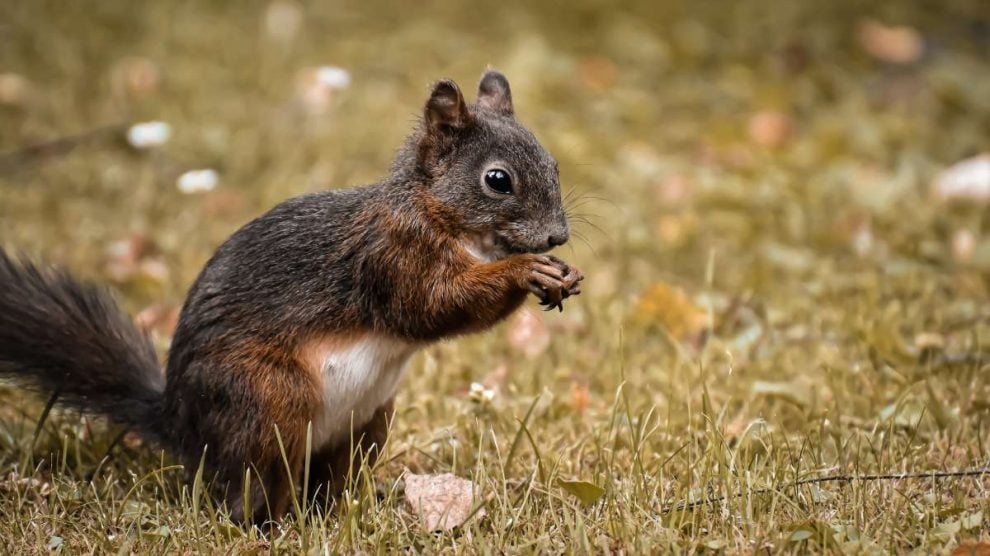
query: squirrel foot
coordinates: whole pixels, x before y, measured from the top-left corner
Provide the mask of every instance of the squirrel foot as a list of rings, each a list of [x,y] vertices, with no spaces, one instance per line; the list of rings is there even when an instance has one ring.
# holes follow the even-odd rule
[[[551,255],[527,255],[528,260],[528,272],[526,288],[540,298],[540,304],[548,310],[555,308],[563,310],[562,301],[569,297],[580,293],[580,283],[584,278],[583,274],[577,268],[570,265],[558,257]]]

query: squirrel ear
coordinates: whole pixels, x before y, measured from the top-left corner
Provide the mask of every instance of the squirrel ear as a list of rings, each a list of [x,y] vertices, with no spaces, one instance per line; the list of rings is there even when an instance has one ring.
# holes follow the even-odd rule
[[[433,131],[438,131],[452,128],[458,129],[466,126],[470,120],[468,109],[460,90],[453,80],[441,80],[434,85],[424,110],[425,120],[428,128]]]
[[[494,69],[488,69],[480,80],[478,94],[478,104],[506,115],[512,115],[514,111],[513,109],[510,86],[508,81],[505,75]]]

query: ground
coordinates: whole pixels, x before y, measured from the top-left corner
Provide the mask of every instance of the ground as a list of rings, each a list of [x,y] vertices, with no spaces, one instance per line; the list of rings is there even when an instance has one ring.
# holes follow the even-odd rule
[[[486,7],[445,1],[403,5],[324,3],[61,2],[12,0],[0,6],[0,244],[112,286],[123,306],[150,329],[164,357],[176,306],[213,249],[236,228],[284,198],[305,192],[372,182],[387,170],[391,154],[419,113],[431,80],[452,76],[468,92],[488,62],[510,76],[517,112],[559,160],[576,236],[558,253],[586,272],[585,290],[560,313],[523,312],[493,331],[431,347],[415,357],[400,395],[388,456],[356,483],[337,513],[297,512],[267,534],[230,525],[192,488],[184,488],[174,463],[132,437],[113,447],[119,432],[103,422],[56,409],[42,424],[44,401],[4,385],[0,410],[0,534],[8,550],[34,552],[387,552],[406,548],[431,552],[948,552],[990,544],[990,476],[793,484],[818,477],[976,469],[990,462],[990,226],[985,169],[976,158],[990,148],[990,24],[983,2],[632,2],[622,8],[585,1],[538,4],[512,1]],[[405,470],[420,474],[452,473],[475,484],[474,516],[452,532],[428,532],[405,500]],[[168,122],[172,138],[162,146],[138,149],[125,142],[123,129],[143,120]],[[209,168],[218,172],[215,188],[185,193],[175,184],[183,171]],[[968,194],[950,191],[954,178],[973,185]],[[23,148],[68,137],[68,141],[33,150]]]

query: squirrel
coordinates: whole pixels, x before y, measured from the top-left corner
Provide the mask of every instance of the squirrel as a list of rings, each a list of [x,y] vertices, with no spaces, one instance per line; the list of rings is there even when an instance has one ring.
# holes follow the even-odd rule
[[[0,375],[58,399],[59,404],[106,417],[176,456],[191,481],[201,464],[217,504],[225,503],[232,521],[261,523],[284,516],[310,456],[310,493],[338,496],[357,457],[373,463],[388,434],[396,391],[413,352],[439,340],[490,328],[516,310],[532,292],[549,311],[580,291],[581,271],[547,252],[569,240],[569,227],[560,192],[558,164],[528,129],[516,121],[508,78],[491,68],[481,77],[476,103],[467,104],[455,81],[441,80],[433,85],[421,120],[398,151],[387,177],[372,185],[312,193],[284,201],[235,232],[216,251],[193,284],[182,307],[163,372],[149,338],[117,306],[106,289],[78,281],[62,269],[44,269],[0,251]]]

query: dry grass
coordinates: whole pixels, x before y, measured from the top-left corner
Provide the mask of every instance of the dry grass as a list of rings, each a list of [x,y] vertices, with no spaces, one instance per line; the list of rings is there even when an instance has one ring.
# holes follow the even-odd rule
[[[990,535],[989,477],[788,485],[798,480],[829,475],[974,468],[990,461],[990,229],[986,201],[936,202],[928,191],[937,171],[990,146],[990,81],[986,15],[981,2],[917,3],[693,3],[687,6],[641,2],[622,11],[582,2],[532,7],[510,1],[496,11],[448,1],[404,8],[311,6],[295,38],[279,43],[262,29],[265,4],[12,1],[0,4],[0,71],[27,77],[31,91],[14,105],[0,103],[0,152],[116,123],[157,119],[173,124],[174,139],[154,152],[134,152],[115,136],[92,138],[69,153],[0,163],[0,242],[114,286],[128,311],[175,306],[213,249],[238,226],[284,197],[327,187],[371,182],[382,174],[434,78],[451,75],[467,87],[490,61],[512,79],[518,112],[559,159],[583,237],[561,252],[589,275],[582,296],[520,333],[518,325],[432,347],[415,359],[401,394],[388,459],[358,482],[338,513],[290,517],[268,536],[231,526],[191,489],[168,460],[130,441],[107,451],[117,433],[98,421],[55,411],[34,438],[43,404],[5,387],[0,415],[0,534],[8,551],[122,552],[388,552],[404,548],[432,552],[939,552]],[[450,533],[424,533],[402,502],[401,474],[406,467],[418,472],[450,472],[478,483],[487,514]],[[866,54],[856,35],[863,20],[912,26],[925,40],[924,57],[909,64],[887,64]],[[353,82],[322,114],[307,114],[293,98],[299,68],[329,63],[351,69]],[[217,168],[221,185],[211,193],[184,196],[174,186],[177,173],[196,166]],[[161,83],[140,95],[127,86],[128,56],[154,61]],[[602,499],[586,506],[560,486],[559,479],[581,479],[605,488]],[[131,262],[109,246],[141,236],[156,246]],[[469,384],[488,380],[493,398],[469,394]],[[676,505],[710,496],[726,499],[677,511]],[[551,337],[546,349],[523,352],[544,332]],[[166,322],[155,332],[163,352],[168,343]]]

